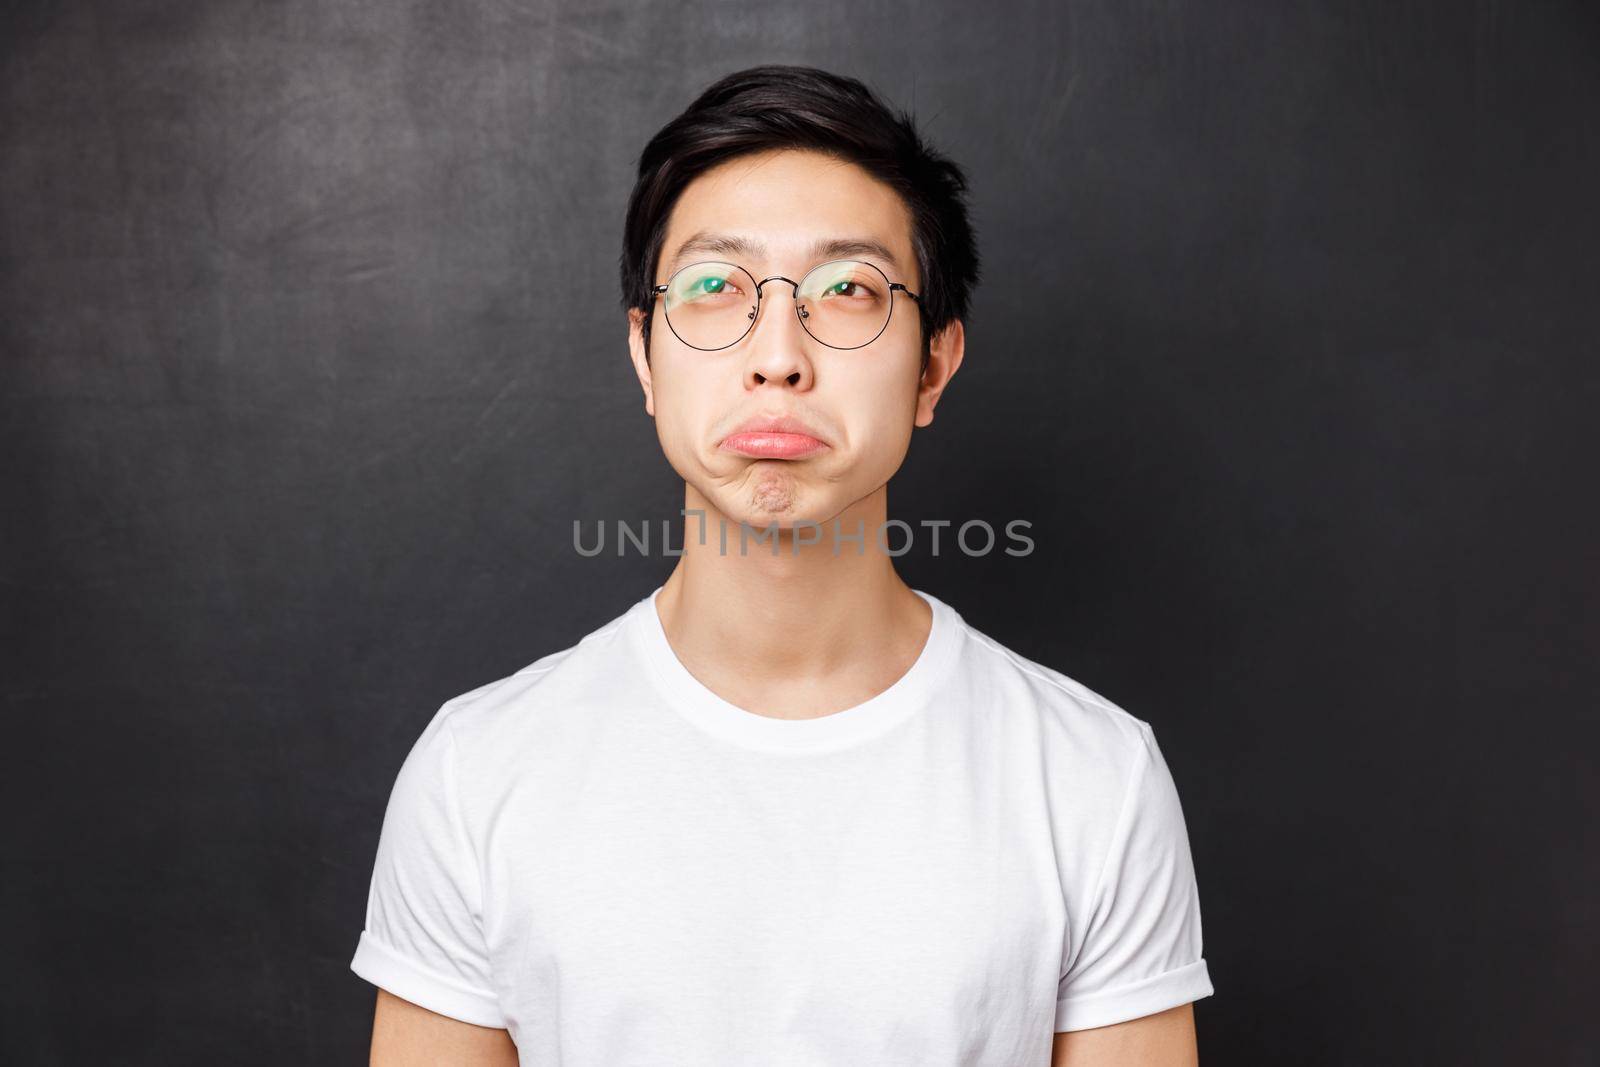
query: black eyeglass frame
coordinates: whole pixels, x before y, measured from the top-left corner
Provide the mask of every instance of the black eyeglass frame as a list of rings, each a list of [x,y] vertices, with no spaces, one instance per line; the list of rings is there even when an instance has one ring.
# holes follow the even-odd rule
[[[867,266],[884,279],[890,296],[889,311],[880,330],[870,339],[857,346],[838,346],[832,345],[813,334],[806,325],[805,320],[809,315],[801,307],[798,296],[800,283],[783,276],[772,276],[755,282],[756,305],[747,317],[750,323],[737,338],[725,345],[714,348],[705,348],[692,344],[677,333],[669,314],[664,315],[670,330],[679,341],[696,350],[709,352],[720,351],[737,344],[747,336],[759,318],[764,285],[771,281],[783,281],[794,287],[791,302],[802,327],[808,335],[825,346],[836,350],[849,351],[870,345],[880,337],[892,320],[895,303],[893,293],[897,290],[903,292],[920,306],[920,296],[901,283],[890,281],[882,269],[864,260],[840,259],[826,261],[809,269],[801,280],[822,268],[838,263],[852,263]],[[652,299],[665,294],[678,274],[691,268],[711,265],[732,266],[754,281],[753,274],[738,264],[717,260],[703,260],[684,265],[673,272],[668,281],[651,287]]]

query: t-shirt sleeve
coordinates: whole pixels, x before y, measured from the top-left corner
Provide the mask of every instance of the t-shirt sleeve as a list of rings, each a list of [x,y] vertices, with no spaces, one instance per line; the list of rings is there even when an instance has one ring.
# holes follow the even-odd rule
[[[411,749],[396,777],[383,820],[369,892],[365,923],[350,967],[357,975],[405,1000],[450,1017],[483,1026],[507,1026],[494,988],[483,925],[483,902],[479,864],[458,802],[455,741],[446,709],[440,710]]]
[[[1140,724],[1142,747],[1135,757],[1118,819],[1081,936],[1068,952],[1058,990],[1055,1032],[1094,1028],[1141,1017],[1207,997],[1214,992],[1203,956],[1198,892],[1187,833],[1176,786],[1148,724]]]

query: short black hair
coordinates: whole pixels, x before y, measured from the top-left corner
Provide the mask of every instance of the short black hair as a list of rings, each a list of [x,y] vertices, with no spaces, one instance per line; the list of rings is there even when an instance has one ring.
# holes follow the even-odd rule
[[[636,181],[628,202],[620,267],[623,308],[643,310],[646,352],[654,301],[651,290],[671,211],[684,189],[699,175],[736,157],[776,149],[810,149],[856,164],[894,189],[906,203],[912,220],[912,243],[920,274],[919,310],[925,368],[933,335],[954,320],[967,320],[970,293],[979,278],[979,257],[966,202],[967,180],[961,167],[926,144],[909,113],[892,111],[870,88],[857,79],[806,66],[762,65],[721,77],[651,138],[639,156]]]

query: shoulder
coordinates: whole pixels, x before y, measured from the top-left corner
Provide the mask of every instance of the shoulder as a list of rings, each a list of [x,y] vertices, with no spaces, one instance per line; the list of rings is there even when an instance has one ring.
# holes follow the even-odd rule
[[[514,672],[454,696],[440,705],[426,731],[447,733],[465,774],[482,775],[518,765],[517,756],[532,751],[547,752],[558,746],[561,738],[594,726],[597,710],[613,705],[635,679],[625,665],[630,661],[624,643],[625,612],[590,632],[567,647],[547,653]]]
[[[963,621],[969,656],[974,669],[986,676],[986,681],[1026,694],[1048,724],[1058,729],[1070,731],[1074,737],[1083,740],[1095,737],[1110,745],[1134,750],[1142,746],[1151,731],[1150,724],[1132,714],[1114,701],[1060,670],[1023,655]]]
[[[997,639],[963,622],[965,634],[964,656],[972,683],[972,696],[985,706],[988,714],[999,717],[1009,729],[1024,729],[1036,740],[1043,771],[1050,780],[1071,781],[1078,796],[1089,790],[1120,798],[1121,791],[1155,749],[1151,724],[1062,670],[1022,655]]]
[[[1040,783],[1063,892],[1078,939],[1107,885],[1125,879],[1131,884],[1189,868],[1186,829],[1174,781],[1159,748],[1151,724],[1061,670],[1036,661],[969,627],[967,645],[977,686],[972,695],[996,694],[990,714],[1022,738],[1013,750],[1024,773]]]

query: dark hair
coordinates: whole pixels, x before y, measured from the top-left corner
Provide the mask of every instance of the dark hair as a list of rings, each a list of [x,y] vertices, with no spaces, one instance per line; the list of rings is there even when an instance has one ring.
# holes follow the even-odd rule
[[[639,156],[636,182],[627,205],[621,266],[622,305],[645,311],[644,336],[647,353],[653,300],[651,290],[672,208],[685,188],[700,174],[735,157],[775,149],[812,149],[858,165],[894,189],[905,201],[912,219],[912,243],[920,274],[920,313],[925,367],[932,336],[953,320],[967,318],[970,291],[979,278],[979,259],[965,201],[967,183],[962,168],[925,144],[908,112],[895,113],[861,81],[807,66],[763,65],[732,73],[718,80],[652,137]]]

